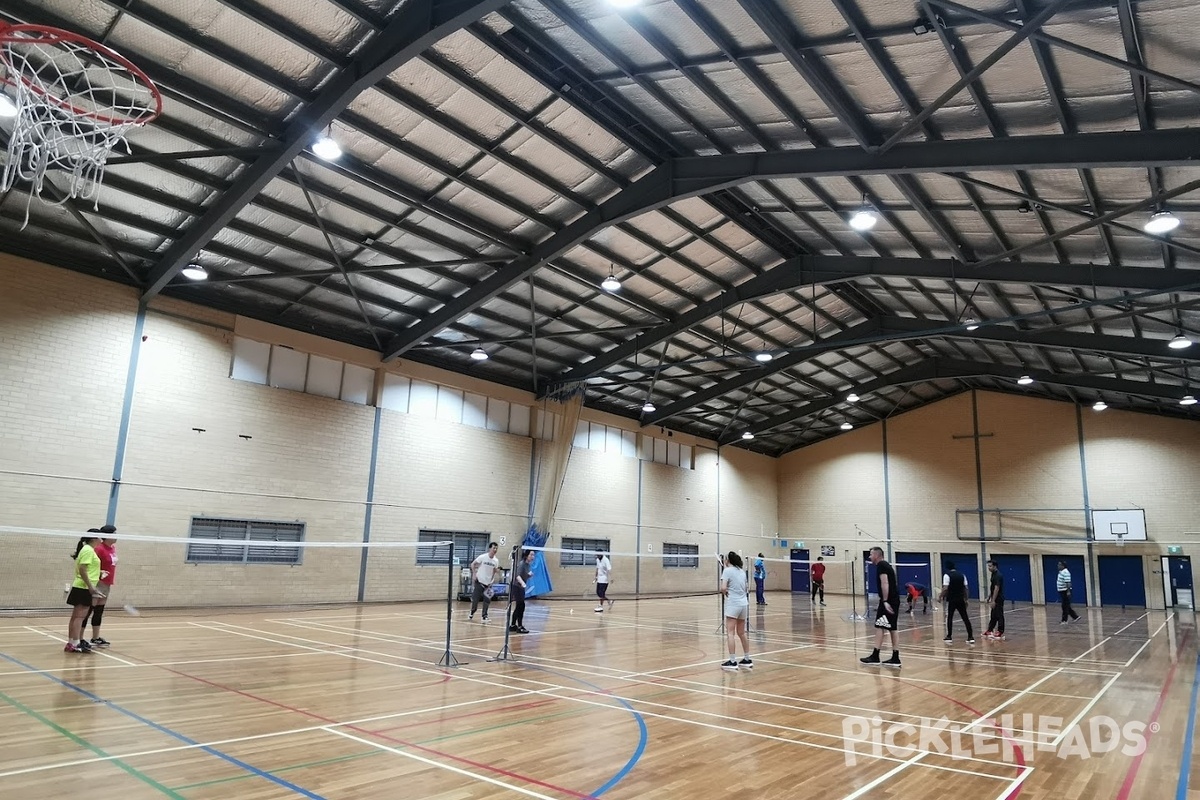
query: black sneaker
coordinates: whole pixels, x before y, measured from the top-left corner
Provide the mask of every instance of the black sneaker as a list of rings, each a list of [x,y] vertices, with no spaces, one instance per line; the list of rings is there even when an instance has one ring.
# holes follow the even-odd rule
[[[871,665],[877,665],[881,663],[881,661],[877,653],[866,657],[861,658],[860,661],[861,663]]]
[[[739,661],[738,664],[739,668],[749,669],[753,669],[753,663],[750,658],[746,657]]]
[[[946,644],[951,644],[953,643],[953,639],[949,637],[947,637],[942,640]]]
[[[110,646],[111,643],[101,637],[95,637],[90,640],[91,645],[94,647],[106,648]]]
[[[738,671],[738,664],[734,660],[730,659],[720,665],[723,670],[730,671]]]
[[[91,652],[93,648],[92,644],[85,639],[81,639],[78,646],[80,651],[85,652]]]
[[[517,629],[517,633],[523,634],[527,634],[531,632],[528,629],[523,626],[522,626]]]
[[[901,660],[896,656],[894,656],[889,659],[885,661],[880,662],[882,666],[894,668],[901,668]]]
[[[966,641],[968,645],[974,645],[976,642],[974,638],[970,638]]]

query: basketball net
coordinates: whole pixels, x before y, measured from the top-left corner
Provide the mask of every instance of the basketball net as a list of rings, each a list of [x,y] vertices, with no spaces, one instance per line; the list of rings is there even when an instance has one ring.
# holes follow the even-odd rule
[[[68,31],[42,26],[0,24],[0,88],[15,109],[8,141],[7,156],[0,188],[7,193],[18,180],[31,184],[24,223],[28,225],[29,203],[35,195],[42,197],[47,172],[61,172],[68,182],[61,193],[44,200],[56,206],[74,197],[92,201],[96,208],[107,160],[115,147],[124,144],[127,133],[155,119],[162,112],[161,94],[143,71],[108,47]]]

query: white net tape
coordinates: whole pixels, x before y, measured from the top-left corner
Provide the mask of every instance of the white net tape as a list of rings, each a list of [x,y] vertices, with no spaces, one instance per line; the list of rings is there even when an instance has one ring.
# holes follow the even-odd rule
[[[57,205],[76,197],[97,203],[106,163],[114,148],[124,143],[128,132],[154,119],[160,111],[160,98],[152,84],[136,67],[103,46],[64,31],[21,26],[0,29],[0,60],[4,69],[3,84],[16,109],[9,138],[1,188],[7,192],[19,180],[31,183],[30,198],[43,195],[47,173],[61,171],[67,182],[58,196],[44,199]]]

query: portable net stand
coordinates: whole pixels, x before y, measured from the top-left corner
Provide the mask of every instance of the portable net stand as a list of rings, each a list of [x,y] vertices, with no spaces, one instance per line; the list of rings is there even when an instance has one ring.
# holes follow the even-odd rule
[[[106,162],[114,148],[124,143],[129,132],[154,120],[162,111],[162,96],[148,76],[130,61],[104,45],[70,31],[45,26],[0,24],[0,65],[4,70],[0,83],[6,97],[0,99],[0,115],[13,118],[0,190],[9,191],[18,180],[31,182],[29,198],[42,195],[48,171],[63,172],[68,184],[59,196],[45,201],[57,205],[76,197],[97,202]]]

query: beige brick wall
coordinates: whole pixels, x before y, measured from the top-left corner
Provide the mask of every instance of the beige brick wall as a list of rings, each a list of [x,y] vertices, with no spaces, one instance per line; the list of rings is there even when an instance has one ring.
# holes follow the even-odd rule
[[[702,559],[700,569],[663,569],[660,562],[617,556],[615,591],[707,592],[715,586],[715,552],[731,549],[785,559],[773,539],[803,540],[815,557],[822,543],[838,547],[827,577],[831,592],[847,589],[846,554],[857,554],[890,527],[896,550],[979,552],[979,545],[954,538],[955,509],[976,505],[975,453],[971,432],[971,394],[963,394],[887,421],[889,503],[885,505],[882,424],[871,425],[776,460],[682,436],[679,441],[697,446],[694,470],[580,449],[573,452],[553,534],[611,539],[614,552],[660,554],[664,543],[696,544]],[[193,515],[304,521],[309,541],[357,543],[363,535],[375,409],[229,379],[232,331],[379,368],[376,354],[160,297],[148,314],[133,402],[118,520],[123,532],[182,538]],[[0,525],[79,530],[101,523],[107,504],[137,307],[135,290],[9,257],[0,267]],[[526,530],[532,439],[384,410],[381,417],[372,541],[414,543],[421,528],[486,531],[514,545]],[[1144,505],[1153,542],[1145,546],[1097,546],[1094,551],[1143,554],[1150,603],[1163,603],[1157,556],[1171,542],[1200,557],[1200,532],[1189,503],[1197,483],[1200,425],[1121,411],[1082,414],[1089,496],[1093,507]],[[349,601],[358,594],[358,549],[313,549],[299,566],[185,565],[182,544],[123,542],[118,599],[138,606]],[[1011,395],[978,393],[984,505],[1014,508],[1078,508],[1083,506],[1082,467],[1073,407]],[[3,586],[3,606],[58,605],[69,569],[70,540],[27,537],[7,541],[18,562]],[[379,550],[369,558],[365,596],[373,601],[444,597],[446,570],[417,566],[413,549]],[[389,364],[386,368],[535,406],[530,394],[415,365]],[[1083,518],[1032,514],[1006,521],[1006,530],[1040,535],[1077,530]],[[570,596],[591,590],[591,569],[560,569],[550,557],[557,592]],[[990,552],[1044,552],[1045,544],[1008,541],[988,546]],[[773,563],[770,589],[788,588],[787,564]],[[587,417],[633,430],[633,422],[587,411]],[[1068,542],[1053,549],[1083,552],[1083,545]],[[1036,559],[1032,578],[1039,594],[1041,563]]]

